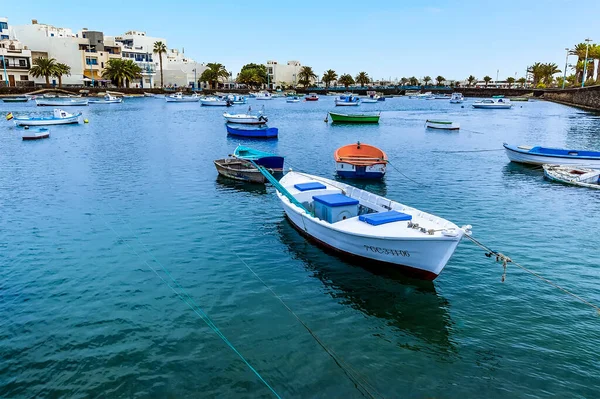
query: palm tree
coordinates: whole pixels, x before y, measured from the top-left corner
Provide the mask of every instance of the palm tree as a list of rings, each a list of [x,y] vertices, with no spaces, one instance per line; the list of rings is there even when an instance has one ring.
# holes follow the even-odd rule
[[[403,76],[400,80],[400,82],[402,86],[406,85],[409,81],[410,80],[404,77]]]
[[[304,87],[308,87],[310,84],[311,80],[315,79],[318,77],[317,76],[312,69],[312,67],[307,66],[303,66],[298,74],[298,82],[304,86]]]
[[[477,78],[472,75],[470,75],[467,79],[468,85],[470,88],[473,84],[473,83],[477,81]]]
[[[227,78],[230,76],[228,71],[226,70],[225,66],[219,63],[207,63],[207,68],[200,77],[200,80],[204,82],[209,82],[211,88],[216,89],[219,81],[222,78]]]
[[[362,84],[361,85],[361,87],[364,87],[364,85],[369,83],[370,81],[370,79],[367,73],[365,72],[359,72],[355,78],[356,83]]]
[[[575,69],[578,82],[581,82],[583,78],[583,73],[586,56],[586,52],[588,56],[588,64],[586,70],[588,76],[585,77],[585,81],[589,78],[590,74],[593,74],[593,59],[595,58],[590,56],[590,52],[596,52],[596,48],[595,45],[589,45],[589,47],[587,43],[580,43],[575,45],[573,49],[569,51],[569,55],[575,55],[579,58]]]
[[[163,81],[163,69],[162,54],[167,52],[167,48],[165,44],[161,41],[156,41],[154,44],[153,51],[154,53],[158,53],[159,57],[159,63],[161,79],[161,88],[164,86]]]
[[[520,84],[522,88],[524,88],[526,83],[527,83],[527,81],[525,77],[523,77],[516,80],[518,81],[516,82]]]
[[[343,74],[338,80],[338,82],[344,85],[346,89],[347,90],[349,86],[355,83],[355,81],[350,74]]]
[[[436,77],[436,81],[438,86],[444,85],[443,84],[443,83],[446,79],[442,76],[440,75]]]
[[[411,76],[413,77],[409,78],[409,82],[411,86],[415,86],[419,85],[419,81],[415,76]]]
[[[483,79],[485,83],[485,87],[486,89],[489,83],[492,79],[491,77],[486,75]]]
[[[32,76],[36,78],[41,77],[45,77],[46,83],[46,88],[50,87],[50,82],[49,80],[50,76],[55,76],[56,68],[56,60],[53,58],[45,58],[41,57],[34,60],[33,63],[34,64],[31,68],[29,72]]]
[[[542,72],[542,78],[545,84],[549,86],[550,85],[551,85],[554,79],[554,75],[557,73],[563,72],[558,68],[558,65],[554,63],[548,63],[544,64],[541,65],[543,65]],[[592,71],[592,76],[593,74],[593,69]]]
[[[71,68],[71,67],[66,64],[62,63],[57,63],[55,66],[55,71],[53,75],[53,76],[58,78],[59,84],[59,88],[63,87],[62,86],[62,77],[63,75],[70,76]]]
[[[426,87],[428,85],[428,81],[429,82],[432,80],[430,76],[425,76],[423,79],[423,81],[425,84]]]
[[[327,88],[329,88],[331,83],[332,82],[336,80],[337,80],[338,76],[336,72],[334,70],[330,69],[325,72],[324,73],[322,79],[324,83],[325,81],[326,87]]]
[[[514,85],[515,81],[515,78],[513,77],[509,77],[505,79],[508,84],[508,88],[510,89],[513,83]]]
[[[118,88],[125,84],[127,87],[130,81],[141,76],[142,69],[132,60],[128,59],[127,60],[119,59],[109,59],[102,74],[103,77],[111,80]]]

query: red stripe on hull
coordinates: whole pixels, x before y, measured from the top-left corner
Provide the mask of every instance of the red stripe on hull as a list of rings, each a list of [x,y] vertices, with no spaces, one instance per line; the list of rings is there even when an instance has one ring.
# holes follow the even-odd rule
[[[361,266],[361,263],[368,262],[370,267],[374,265],[392,268],[401,272],[407,276],[421,280],[432,281],[439,276],[434,273],[404,265],[388,262],[381,261],[343,251],[328,244],[312,236],[294,224],[292,220],[286,215],[286,217],[292,227],[298,231],[302,236],[332,252],[339,256],[339,257]]]

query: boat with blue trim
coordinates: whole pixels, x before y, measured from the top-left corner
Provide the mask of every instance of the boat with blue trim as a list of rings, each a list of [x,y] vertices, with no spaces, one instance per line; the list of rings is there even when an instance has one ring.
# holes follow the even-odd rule
[[[16,126],[46,126],[51,125],[72,124],[79,123],[79,119],[83,113],[72,114],[58,108],[53,110],[52,116],[41,117],[17,116],[11,118]]]
[[[473,108],[480,109],[509,109],[513,106],[509,99],[501,98],[492,98],[490,99],[485,99],[477,101],[472,104]]]
[[[341,177],[347,178],[376,179],[382,179],[386,172],[387,157],[384,151],[376,147],[359,142],[341,147],[335,151],[334,156],[336,163],[336,174]]]
[[[24,131],[22,135],[22,140],[28,141],[29,140],[37,140],[42,139],[49,138],[50,134],[50,130],[46,128],[29,129],[28,127],[25,127]]]
[[[231,124],[227,124],[226,129],[229,135],[250,138],[276,138],[278,135],[278,128],[271,128],[265,125],[251,125],[245,126],[241,125],[237,126]]]
[[[513,162],[537,165],[549,164],[556,165],[575,165],[592,168],[600,168],[600,151],[577,150],[553,148],[537,146],[520,145],[518,146],[505,143],[503,145],[509,159]]]
[[[284,157],[274,154],[254,149],[246,146],[238,145],[234,152],[233,156],[236,158],[243,159],[249,161],[254,161],[258,165],[259,165],[276,172],[283,172],[284,162]]]
[[[335,99],[335,105],[338,106],[358,106],[360,103],[360,98],[351,94],[347,95],[344,95],[340,96]]]
[[[346,184],[317,176],[291,171],[286,174],[279,182],[274,183],[286,216],[294,227],[302,234],[322,246],[332,250],[344,257],[365,264],[382,266],[397,269],[411,276],[427,280],[434,280],[441,272],[453,254],[464,235],[470,233],[471,226],[459,227],[450,221]]]

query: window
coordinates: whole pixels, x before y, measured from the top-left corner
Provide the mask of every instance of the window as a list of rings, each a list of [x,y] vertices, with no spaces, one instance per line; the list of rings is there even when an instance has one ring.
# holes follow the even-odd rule
[[[0,22],[0,30],[6,30],[8,29],[8,25],[7,22]]]
[[[98,40],[97,43],[101,44],[102,42],[102,40]]]
[[[7,35],[0,35],[0,40],[6,40],[4,39],[8,40],[9,38],[9,36]]]
[[[23,81],[27,81],[29,80],[29,76],[27,75],[20,75],[20,80]]]
[[[20,59],[19,62],[19,66],[25,67],[26,65],[26,60]]]
[[[50,36],[53,37],[54,37],[54,33],[51,33]]]
[[[104,68],[104,62],[101,62],[101,68]]]
[[[95,58],[86,58],[86,64],[89,65],[98,65],[98,60]]]

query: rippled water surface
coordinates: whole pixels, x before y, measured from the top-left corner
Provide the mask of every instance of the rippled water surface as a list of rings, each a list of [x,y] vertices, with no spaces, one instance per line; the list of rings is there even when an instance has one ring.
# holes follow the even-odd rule
[[[346,263],[305,241],[286,221],[272,188],[242,184],[219,178],[211,161],[231,153],[239,142],[286,156],[286,166],[333,179],[333,150],[356,140],[382,147],[397,170],[390,168],[383,182],[366,185],[369,190],[473,228],[474,236],[533,270],[595,303],[600,303],[600,192],[545,182],[541,170],[509,163],[501,148],[503,142],[600,150],[600,120],[596,115],[560,105],[538,101],[516,104],[513,110],[479,110],[446,102],[392,98],[382,103],[361,105],[358,109],[382,111],[379,126],[333,126],[322,121],[333,107],[333,97],[324,97],[315,103],[286,104],[282,98],[264,102],[271,126],[280,128],[278,141],[245,141],[226,137],[221,108],[186,104],[168,104],[158,99],[126,99],[123,105],[97,105],[81,108],[89,124],[52,127],[50,140],[23,143],[13,123],[0,122],[0,397],[140,397],[273,397],[272,393],[230,347],[191,309],[193,300],[236,348],[281,397],[363,397],[353,382],[274,295],[278,295],[341,361],[372,388],[375,396],[413,398],[600,397],[600,318],[593,310],[510,265],[505,283],[501,283],[502,268],[465,240],[433,284],[411,281],[391,272]],[[428,131],[423,127],[426,118],[444,118],[462,123],[459,133]],[[0,104],[1,113],[43,112],[32,104]],[[172,276],[192,298],[178,298]],[[269,291],[248,266],[274,291]],[[251,100],[255,110],[263,103]]]

